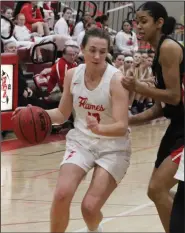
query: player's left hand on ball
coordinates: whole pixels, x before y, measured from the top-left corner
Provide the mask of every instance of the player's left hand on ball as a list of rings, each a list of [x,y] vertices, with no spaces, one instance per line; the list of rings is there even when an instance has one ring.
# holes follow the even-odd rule
[[[91,116],[87,116],[86,119],[87,124],[87,128],[89,129],[94,133],[96,133],[98,130],[98,124],[99,126],[97,119],[95,117]]]

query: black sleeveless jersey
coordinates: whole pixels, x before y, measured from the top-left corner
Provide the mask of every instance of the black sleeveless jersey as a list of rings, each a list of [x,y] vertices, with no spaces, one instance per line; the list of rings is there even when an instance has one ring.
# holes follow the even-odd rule
[[[179,44],[183,51],[183,59],[180,65],[180,77],[176,77],[179,78],[180,78],[181,92],[181,100],[179,104],[175,106],[170,104],[164,103],[164,107],[162,104],[164,115],[166,118],[171,119],[172,122],[176,122],[181,124],[183,127],[184,123],[184,110],[183,97],[184,99],[183,91],[184,93],[183,87],[183,83],[185,76],[184,57],[184,47],[178,42],[172,38],[167,36],[162,36],[159,42],[158,48],[157,48],[154,60],[152,69],[153,71],[153,73],[156,79],[156,87],[160,89],[166,89],[166,88],[163,76],[162,69],[161,65],[159,64],[160,48],[165,39],[170,39],[174,41]]]

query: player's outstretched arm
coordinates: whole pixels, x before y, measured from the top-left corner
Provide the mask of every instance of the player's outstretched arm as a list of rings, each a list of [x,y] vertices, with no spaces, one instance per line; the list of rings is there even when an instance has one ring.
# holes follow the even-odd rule
[[[158,118],[163,116],[163,112],[162,107],[160,102],[155,102],[155,104],[149,109],[143,112],[129,117],[129,125],[136,125],[144,123],[148,121],[150,121]]]
[[[51,119],[52,123],[61,124],[65,122],[69,118],[72,111],[73,102],[73,98],[71,92],[70,93],[70,88],[71,82],[75,68],[73,69],[68,70],[64,79],[64,90],[59,104],[58,108],[53,109],[51,110],[47,110],[47,112],[49,115]]]

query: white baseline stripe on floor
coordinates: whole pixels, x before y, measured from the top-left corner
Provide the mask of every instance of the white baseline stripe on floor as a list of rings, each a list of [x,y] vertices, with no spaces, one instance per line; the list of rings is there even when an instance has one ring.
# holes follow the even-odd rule
[[[120,217],[125,216],[129,214],[145,208],[153,205],[153,202],[149,202],[149,203],[141,205],[127,211],[125,211],[119,214],[115,215],[115,217],[109,218],[104,219],[101,223],[102,224],[106,223],[115,219],[118,217]],[[75,232],[84,232],[86,228],[85,226],[84,228],[82,228],[78,230],[74,231]]]

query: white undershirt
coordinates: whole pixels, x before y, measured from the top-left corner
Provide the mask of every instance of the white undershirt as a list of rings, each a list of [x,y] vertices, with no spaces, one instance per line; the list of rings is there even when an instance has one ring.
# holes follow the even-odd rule
[[[69,27],[66,21],[62,16],[56,23],[54,27],[54,30],[55,34],[69,36]]]
[[[80,47],[85,34],[85,31],[81,31],[77,37],[77,43],[79,47]]]
[[[77,23],[74,29],[73,37],[74,35],[74,37],[78,37],[79,34],[83,31],[84,31],[84,26],[82,21],[81,21]]]
[[[14,33],[15,38],[19,41],[30,41],[31,37],[31,33],[27,27],[26,26],[22,26],[16,25],[15,24]]]

